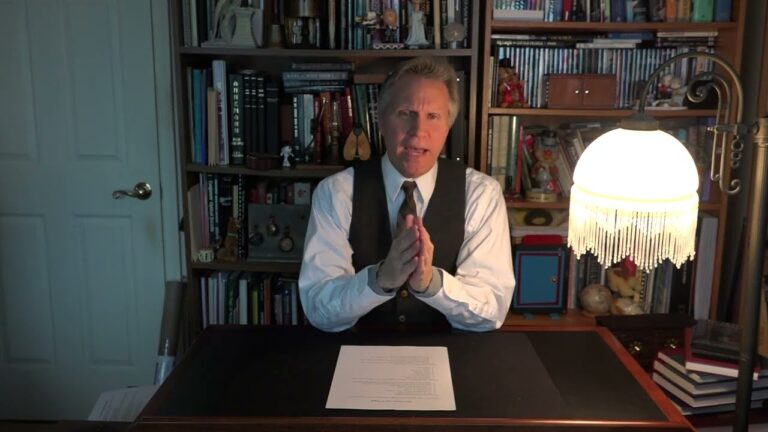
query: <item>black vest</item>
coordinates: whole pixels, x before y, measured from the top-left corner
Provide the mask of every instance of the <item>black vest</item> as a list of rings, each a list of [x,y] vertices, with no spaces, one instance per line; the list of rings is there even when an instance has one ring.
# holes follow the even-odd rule
[[[380,159],[355,165],[353,190],[352,211],[349,239],[353,251],[352,262],[356,272],[385,259],[392,241],[384,183]],[[458,254],[464,239],[465,211],[465,186],[466,168],[461,164],[440,158],[435,188],[424,217],[424,223],[434,245],[433,265],[455,275]],[[377,328],[388,329],[419,328],[451,328],[443,314],[414,297],[405,287],[401,287],[395,297],[373,309],[358,321],[357,328]]]

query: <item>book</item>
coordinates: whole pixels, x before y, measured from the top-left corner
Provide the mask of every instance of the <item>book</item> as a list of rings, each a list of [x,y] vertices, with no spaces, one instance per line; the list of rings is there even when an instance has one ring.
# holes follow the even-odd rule
[[[699,220],[697,242],[697,253],[695,259],[695,264],[693,294],[693,317],[696,319],[704,319],[709,316],[710,305],[712,296],[715,261],[715,245],[717,241],[718,222],[718,218],[714,216],[702,214]]]
[[[511,10],[493,9],[493,20],[531,21],[544,21],[544,10]]]
[[[731,21],[732,5],[732,0],[714,0],[714,21],[719,22],[727,22]]]
[[[281,74],[284,81],[299,81],[303,80],[312,81],[333,81],[337,80],[342,81],[347,81],[349,78],[349,71],[343,70],[330,70],[318,71],[303,70],[299,71],[285,71]]]
[[[212,71],[213,87],[216,93],[216,106],[218,133],[218,154],[217,165],[229,165],[229,149],[230,145],[229,134],[229,118],[227,86],[227,78],[226,61],[222,60],[213,60],[212,65]]]
[[[687,393],[694,396],[723,393],[728,392],[735,392],[737,388],[737,380],[733,378],[717,377],[715,381],[701,383],[689,375],[696,373],[694,372],[683,372],[673,367],[660,359],[655,359],[653,366],[653,372],[657,373]],[[753,389],[763,389],[768,387],[768,377],[764,377],[753,382]]]
[[[687,378],[698,384],[704,384],[733,379],[733,378],[720,375],[693,371],[685,369],[685,358],[682,349],[676,349],[674,350],[658,351],[656,359],[680,373],[685,374]]]
[[[654,381],[662,388],[682,401],[691,407],[701,407],[728,404],[734,404],[736,400],[736,396],[735,392],[719,393],[695,396],[687,393],[662,376],[657,372],[653,372],[652,376]],[[768,389],[755,389],[752,392],[751,400],[757,400],[768,399]]]
[[[680,411],[684,415],[693,415],[713,413],[720,413],[724,412],[735,411],[735,404],[727,404],[697,407],[691,407],[681,400],[670,393],[667,392],[666,394],[670,400]],[[751,401],[750,408],[758,408],[762,406],[763,402],[762,400]]]
[[[245,146],[243,133],[244,131],[244,120],[243,116],[244,110],[244,99],[243,76],[239,73],[231,73],[229,76],[229,96],[231,112],[230,113],[230,162],[234,165],[245,165]]]
[[[691,18],[693,22],[713,22],[714,4],[714,0],[693,0],[692,11]]]

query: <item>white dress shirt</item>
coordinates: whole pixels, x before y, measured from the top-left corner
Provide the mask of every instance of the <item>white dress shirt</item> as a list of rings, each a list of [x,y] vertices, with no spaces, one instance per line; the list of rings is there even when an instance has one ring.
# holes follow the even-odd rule
[[[457,258],[456,276],[438,268],[427,292],[416,297],[443,313],[454,328],[475,331],[484,331],[500,328],[508,311],[515,285],[513,270],[507,209],[499,184],[492,178],[471,168],[466,168],[466,202],[464,239]],[[348,240],[352,214],[352,202],[354,170],[349,168],[321,181],[314,192],[299,280],[299,293],[305,314],[311,324],[324,331],[341,331],[354,326],[358,319],[377,306],[389,300],[397,292],[385,293],[376,285],[375,276],[378,263],[356,272],[352,264],[353,251]],[[435,187],[438,163],[427,173],[416,179],[404,178],[384,155],[381,160],[391,231],[394,232],[398,209],[405,198],[400,186],[404,180],[414,180],[417,184],[415,198],[418,215],[423,218]]]

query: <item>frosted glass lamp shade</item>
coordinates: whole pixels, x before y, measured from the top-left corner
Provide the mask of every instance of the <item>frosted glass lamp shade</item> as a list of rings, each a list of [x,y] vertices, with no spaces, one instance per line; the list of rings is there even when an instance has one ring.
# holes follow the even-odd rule
[[[643,270],[650,270],[667,257],[678,266],[695,255],[695,237],[698,212],[698,172],[689,151],[674,137],[660,130],[636,130],[617,128],[599,137],[587,147],[575,167],[570,199],[568,243],[579,256],[590,250],[603,266],[608,266],[628,256]]]

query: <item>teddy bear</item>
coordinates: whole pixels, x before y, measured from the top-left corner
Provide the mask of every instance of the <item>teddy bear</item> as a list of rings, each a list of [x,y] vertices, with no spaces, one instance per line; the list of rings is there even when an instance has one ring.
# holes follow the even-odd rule
[[[500,60],[497,72],[498,76],[498,86],[497,90],[498,98],[498,106],[504,108],[516,108],[527,107],[527,103],[524,96],[523,85],[519,78],[515,68],[511,64],[510,59],[506,58]]]
[[[611,291],[619,295],[614,299],[611,308],[611,313],[617,315],[630,315],[644,313],[640,304],[640,296],[642,289],[642,285],[640,277],[637,272],[637,266],[629,258],[625,258],[618,267],[610,268],[606,270],[606,282]]]

